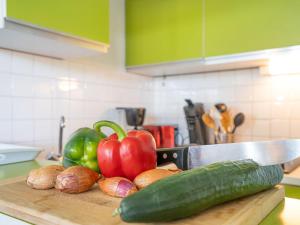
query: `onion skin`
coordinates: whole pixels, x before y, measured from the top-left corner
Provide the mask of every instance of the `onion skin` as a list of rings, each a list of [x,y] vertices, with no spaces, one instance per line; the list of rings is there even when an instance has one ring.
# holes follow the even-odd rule
[[[84,192],[90,189],[95,183],[99,178],[100,175],[94,171],[86,167],[80,166],[73,166],[68,168],[60,174],[57,177],[55,188],[65,193],[79,193]]]
[[[183,171],[184,170],[182,170],[178,168],[176,169],[168,169],[168,171],[175,173],[179,173]]]
[[[156,168],[158,169],[154,169],[143,172],[137,176],[134,180],[135,185],[139,188],[137,189],[142,189],[151,184],[159,180],[172,175],[181,171],[182,170],[171,170]]]
[[[127,179],[122,177],[113,177],[111,178],[107,178],[99,180],[98,183],[99,187],[104,193],[114,197],[118,197],[123,198],[138,191],[134,183]]]
[[[64,167],[63,166],[55,165],[52,165],[44,167],[37,169],[31,170],[27,178],[26,182],[28,186],[34,189],[45,190],[49,189],[54,188],[56,181],[57,177],[64,169]]]

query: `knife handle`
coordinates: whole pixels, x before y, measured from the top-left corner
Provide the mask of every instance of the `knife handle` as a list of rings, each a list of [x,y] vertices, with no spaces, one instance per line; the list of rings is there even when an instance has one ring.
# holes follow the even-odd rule
[[[188,169],[188,148],[186,147],[182,147],[178,148],[169,148],[161,149],[157,150],[157,166],[170,163],[174,163],[179,169],[186,170]]]

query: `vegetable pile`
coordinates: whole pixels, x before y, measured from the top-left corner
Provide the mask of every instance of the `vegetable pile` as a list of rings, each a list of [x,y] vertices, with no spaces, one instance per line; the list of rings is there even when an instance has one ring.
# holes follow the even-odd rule
[[[246,160],[221,162],[186,171],[156,168],[156,148],[154,139],[149,132],[141,130],[134,130],[126,133],[118,124],[108,121],[100,121],[94,124],[94,128],[81,128],[74,133],[65,146],[64,153],[63,166],[49,166],[34,170],[29,173],[27,180],[27,184],[30,188],[43,190],[53,188],[65,193],[76,194],[90,190],[96,183],[102,192],[113,197],[123,198],[119,207],[114,214],[119,214],[122,220],[126,222],[159,222],[170,221],[194,215],[210,207],[271,188],[280,182],[283,176],[283,171],[279,165],[267,166],[260,166],[252,160]],[[100,130],[104,127],[110,127],[115,133],[108,137]]]
[[[123,221],[130,222],[159,222],[170,221],[191,216],[196,214],[210,207],[232,200],[259,192],[270,188],[279,183],[283,177],[283,172],[280,165],[264,166],[260,166],[255,162],[251,160],[241,160],[239,161],[232,161],[217,163],[185,171],[158,181],[152,184],[136,193],[125,198],[121,202],[120,207],[116,210],[116,214],[120,214]]]
[[[27,179],[27,185],[34,189],[38,189],[42,190],[54,188],[62,192],[75,194],[87,191],[93,187],[97,181],[100,189],[104,193],[114,197],[118,197],[122,198],[134,193],[140,189],[161,178],[171,175],[176,172],[171,172],[167,170],[156,169],[156,147],[154,138],[149,132],[142,130],[132,130],[127,133],[116,123],[109,121],[99,121],[94,124],[93,129],[89,128],[80,128],[72,134],[64,149],[63,166],[47,166],[30,172]],[[110,127],[115,133],[108,137],[100,130],[104,127]],[[145,170],[150,172],[144,174]]]

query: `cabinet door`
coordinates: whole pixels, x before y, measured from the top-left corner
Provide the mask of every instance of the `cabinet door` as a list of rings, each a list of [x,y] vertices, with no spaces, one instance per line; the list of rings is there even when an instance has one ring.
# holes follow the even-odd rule
[[[76,36],[104,43],[109,43],[109,0],[36,0],[7,0],[7,16],[12,19],[16,19],[26,23],[32,24],[44,28],[73,35]]]
[[[129,66],[151,64],[197,58],[202,57],[202,0],[126,0],[126,64]]]
[[[214,56],[238,53],[260,50],[284,47],[300,44],[300,0],[251,0],[247,1],[239,0],[205,0],[206,9],[205,24],[206,24],[205,37],[206,42],[205,47],[205,56]]]

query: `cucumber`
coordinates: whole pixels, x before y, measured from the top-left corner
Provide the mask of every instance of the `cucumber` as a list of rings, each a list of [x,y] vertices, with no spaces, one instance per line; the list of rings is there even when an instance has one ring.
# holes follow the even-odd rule
[[[210,207],[232,200],[268,189],[279,183],[283,177],[283,173],[282,169],[279,165],[265,166],[260,166],[252,160],[241,160],[237,161],[229,161],[216,163],[206,166],[190,170],[165,178],[154,183],[136,193],[125,198],[121,201],[120,206],[115,212],[120,215],[122,220],[126,222],[161,222],[170,221],[194,215]]]

